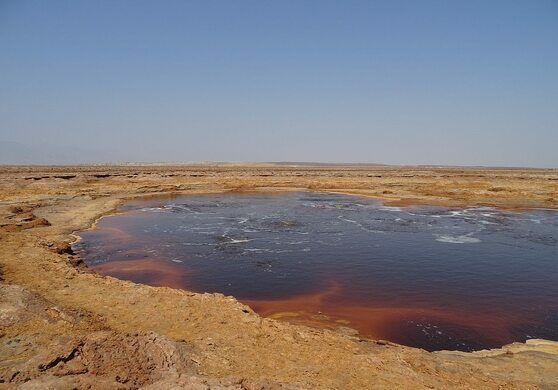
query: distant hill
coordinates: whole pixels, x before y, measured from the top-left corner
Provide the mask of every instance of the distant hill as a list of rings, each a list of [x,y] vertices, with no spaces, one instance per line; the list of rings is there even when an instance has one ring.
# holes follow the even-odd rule
[[[343,166],[352,167],[358,167],[381,166],[386,166],[389,164],[369,163],[345,163],[323,162],[299,162],[281,161],[279,162],[268,162],[267,164],[277,165],[282,166],[313,166],[336,167]]]

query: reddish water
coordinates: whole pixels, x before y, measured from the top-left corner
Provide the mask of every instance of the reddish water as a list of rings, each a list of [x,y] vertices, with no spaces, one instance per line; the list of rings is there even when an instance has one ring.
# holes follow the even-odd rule
[[[430,350],[445,349],[471,350],[492,347],[536,337],[558,340],[558,254],[557,249],[558,213],[549,211],[513,213],[484,208],[454,210],[430,207],[388,208],[373,200],[329,194],[293,193],[282,195],[215,195],[154,199],[131,202],[122,208],[125,213],[102,219],[95,229],[81,233],[83,239],[77,246],[88,264],[100,273],[155,286],[166,286],[234,295],[262,315],[322,327],[348,326],[369,337],[385,339]]]

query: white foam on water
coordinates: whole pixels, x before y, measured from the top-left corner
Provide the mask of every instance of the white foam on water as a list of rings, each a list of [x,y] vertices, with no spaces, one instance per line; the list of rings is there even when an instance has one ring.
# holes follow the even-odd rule
[[[423,217],[428,218],[440,218],[447,215],[429,214],[421,214],[409,212],[408,211],[405,213],[411,216]]]
[[[354,220],[348,219],[341,216],[338,216],[338,219],[348,222],[358,224],[358,222]]]
[[[351,220],[352,219],[343,218],[342,216],[338,216],[338,219],[357,225],[359,228],[365,231],[372,233],[380,233],[382,234],[386,232],[382,231],[367,228],[357,221]]]
[[[243,250],[247,252],[270,252],[272,251],[268,249],[258,248],[247,248]]]
[[[481,241],[480,239],[473,237],[469,235],[460,235],[456,236],[446,235],[434,235],[438,238],[434,239],[439,242],[449,243],[456,244],[465,244],[480,243]]]
[[[278,254],[281,253],[291,253],[295,251],[291,250],[274,249],[260,248],[246,248],[242,250],[244,251],[242,252],[252,252],[259,253],[261,252]]]
[[[165,212],[166,210],[166,209],[159,207],[147,207],[149,208],[144,208],[140,209],[140,211],[145,212]]]
[[[251,239],[235,239],[229,236],[226,233],[220,236],[229,240],[226,244],[232,244],[245,243],[253,240]]]
[[[241,243],[245,243],[253,240],[247,239],[231,239],[230,243],[233,244]]]
[[[182,260],[175,258],[176,259],[172,259],[171,261],[177,263],[182,263]]]
[[[401,212],[402,210],[402,208],[401,207],[391,206],[382,206],[377,209],[384,211],[390,211]]]

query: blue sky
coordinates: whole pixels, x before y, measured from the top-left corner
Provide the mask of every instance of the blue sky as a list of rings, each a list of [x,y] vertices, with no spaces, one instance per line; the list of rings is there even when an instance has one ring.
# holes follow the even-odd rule
[[[361,162],[380,163],[558,167],[558,1],[82,1],[0,1],[0,162],[58,163],[116,161],[194,161],[203,160]]]

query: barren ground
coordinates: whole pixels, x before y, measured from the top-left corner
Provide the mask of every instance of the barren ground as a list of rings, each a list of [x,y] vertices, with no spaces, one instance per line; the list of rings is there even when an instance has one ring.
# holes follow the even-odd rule
[[[558,388],[558,342],[539,340],[512,344],[497,350],[463,353],[443,351],[432,353],[387,342],[364,339],[344,329],[332,330],[318,329],[262,318],[233,298],[217,294],[200,294],[168,288],[156,288],[97,275],[89,271],[71,251],[72,232],[90,227],[100,216],[110,213],[125,199],[152,194],[266,190],[303,190],[340,192],[381,198],[392,204],[487,205],[518,209],[537,207],[558,209],[558,170],[547,170],[402,167],[297,167],[265,165],[227,166],[129,166],[33,167],[0,167],[0,389],[18,387],[29,389],[58,388],[180,388],[203,389],[320,388],[358,389],[363,388]]]

